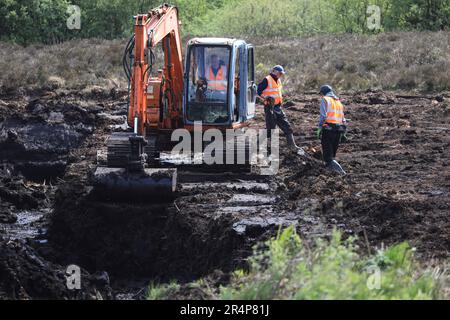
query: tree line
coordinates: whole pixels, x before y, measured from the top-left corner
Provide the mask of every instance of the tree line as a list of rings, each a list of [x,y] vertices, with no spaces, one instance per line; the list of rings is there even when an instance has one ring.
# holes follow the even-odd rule
[[[173,4],[179,7],[183,35],[267,37],[285,36],[289,37],[325,33],[368,33],[405,30],[448,30],[450,26],[450,0],[285,0],[281,1],[265,0],[173,0]],[[127,37],[132,33],[133,15],[144,12],[160,4],[160,0],[0,0],[0,40],[15,42],[24,45],[32,43],[57,43],[76,38],[99,38],[110,39]],[[79,17],[79,26],[75,23]]]

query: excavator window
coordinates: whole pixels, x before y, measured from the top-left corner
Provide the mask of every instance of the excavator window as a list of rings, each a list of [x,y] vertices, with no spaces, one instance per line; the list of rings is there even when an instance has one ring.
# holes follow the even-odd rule
[[[248,63],[247,68],[248,66],[247,75],[248,73],[247,86],[247,113],[249,114],[253,114],[254,112],[256,96],[255,76],[254,67],[254,54],[253,50],[255,50],[251,47],[249,48],[248,49],[248,54],[247,59]]]
[[[228,97],[228,88],[230,52],[230,48],[226,46],[219,46],[195,45],[190,48],[189,59],[189,66],[187,110],[187,118],[191,121],[201,121],[204,123],[225,123],[229,121]]]

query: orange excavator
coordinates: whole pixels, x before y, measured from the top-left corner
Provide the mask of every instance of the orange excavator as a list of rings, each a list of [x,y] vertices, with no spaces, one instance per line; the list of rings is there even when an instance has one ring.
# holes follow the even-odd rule
[[[106,162],[98,166],[94,174],[94,188],[110,196],[131,194],[140,197],[167,195],[175,192],[177,183],[177,165],[162,164],[161,152],[170,149],[173,143],[170,138],[175,129],[184,129],[192,133],[199,128],[195,125],[201,121],[201,130],[217,129],[223,132],[228,129],[237,129],[247,127],[255,112],[256,90],[254,67],[254,48],[243,40],[224,38],[194,38],[188,42],[183,63],[180,23],[176,7],[165,4],[144,14],[140,14],[134,17],[134,34],[126,46],[122,65],[129,81],[128,132],[114,132],[107,140]],[[164,60],[162,69],[154,70],[156,62],[155,50],[158,45],[162,46]]]

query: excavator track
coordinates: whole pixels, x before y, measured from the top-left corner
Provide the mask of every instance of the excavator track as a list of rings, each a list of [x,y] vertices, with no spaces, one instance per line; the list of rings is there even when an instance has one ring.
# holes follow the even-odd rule
[[[147,143],[144,147],[144,151],[147,155],[147,164],[152,167],[155,166],[159,165],[159,152],[157,147],[158,139],[158,131],[156,130],[149,130],[146,135],[146,139]]]
[[[198,172],[199,174],[203,173],[230,174],[247,174],[251,173],[252,169],[251,159],[249,153],[250,148],[248,142],[242,145],[236,144],[236,142],[229,141],[224,143],[225,146],[222,152],[222,163],[214,163],[210,164],[205,162],[205,154],[192,154],[181,159],[174,156],[169,152],[161,152],[160,157],[160,162],[161,166],[176,167],[180,172],[187,171],[191,173]],[[244,160],[237,164],[238,155],[245,155],[243,159]],[[227,163],[226,161],[230,154],[232,155],[233,163]],[[200,156],[202,156],[202,162],[200,163],[193,161]],[[204,151],[206,146],[203,146]]]
[[[158,132],[152,131],[146,135],[147,144],[144,147],[144,151],[147,155],[147,163],[148,167],[176,167],[182,169],[187,169],[192,170],[196,169],[200,171],[211,172],[249,172],[251,168],[251,164],[249,154],[249,146],[247,142],[242,146],[235,145],[234,149],[225,147],[223,151],[223,164],[197,164],[193,162],[193,157],[181,163],[179,163],[171,159],[170,152],[165,153],[164,157],[160,158],[160,152],[157,145],[158,141]],[[114,132],[107,140],[106,166],[112,168],[123,168],[127,166],[131,150],[129,138],[130,132]],[[226,164],[227,153],[234,153],[234,159],[236,160],[239,154],[245,154],[244,163]]]
[[[131,151],[131,147],[129,139],[130,133],[126,132],[115,132],[110,135],[107,140],[107,157],[106,166],[112,168],[122,168],[126,167],[128,162]]]

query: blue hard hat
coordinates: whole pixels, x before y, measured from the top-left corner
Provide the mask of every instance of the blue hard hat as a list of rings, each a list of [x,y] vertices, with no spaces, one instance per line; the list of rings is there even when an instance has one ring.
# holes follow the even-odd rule
[[[322,85],[320,88],[320,89],[319,93],[324,95],[328,94],[328,93],[333,91],[332,87],[329,85]]]
[[[285,74],[285,72],[284,68],[280,65],[277,65],[273,67],[272,70],[275,71],[282,72],[280,73]]]

